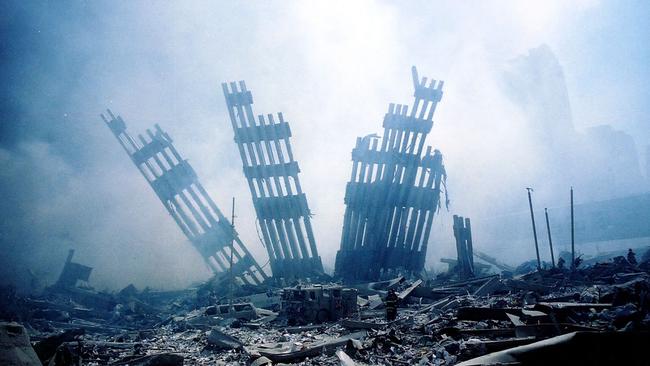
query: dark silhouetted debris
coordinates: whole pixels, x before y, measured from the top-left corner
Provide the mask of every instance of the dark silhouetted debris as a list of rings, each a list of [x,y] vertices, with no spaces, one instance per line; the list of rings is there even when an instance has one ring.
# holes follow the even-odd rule
[[[17,323],[12,323],[0,322],[0,364],[7,366],[40,366],[41,363],[31,344],[27,332],[23,326]]]
[[[88,281],[93,268],[87,266],[72,262],[72,259],[74,255],[74,250],[70,249],[63,269],[56,283],[56,286],[65,287],[75,287],[78,281]]]
[[[72,330],[67,330],[60,334],[53,335],[46,338],[40,341],[35,344],[34,349],[38,356],[41,361],[45,362],[55,355],[59,346],[65,342],[69,342],[73,341],[77,338],[85,333],[84,329],[70,329]]]
[[[640,333],[624,332],[574,332],[526,345],[513,348],[466,361],[459,364],[463,366],[478,365],[574,365],[648,365],[647,346],[650,342],[650,333],[644,332]]]

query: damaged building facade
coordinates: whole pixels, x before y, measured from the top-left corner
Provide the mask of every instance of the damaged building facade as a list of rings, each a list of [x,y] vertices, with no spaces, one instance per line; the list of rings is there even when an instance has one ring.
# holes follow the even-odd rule
[[[137,168],[147,181],[174,220],[215,274],[223,274],[229,271],[232,259],[232,272],[239,282],[245,284],[261,284],[269,277],[252,256],[230,223],[205,190],[189,162],[180,155],[174,146],[171,137],[156,124],[155,131],[147,130],[147,137],[139,135],[137,141],[128,133],[124,120],[107,109],[108,117],[102,114],[102,118]]]
[[[227,105],[236,143],[242,160],[244,173],[251,193],[264,244],[266,248],[274,278],[306,278],[320,275],[324,272],[318,253],[311,223],[310,212],[305,193],[302,190],[298,175],[300,169],[294,157],[289,139],[292,135],[289,125],[284,119],[282,113],[278,113],[277,120],[272,114],[255,116],[252,109],[253,99],[243,80],[238,83],[222,84],[223,92]]]
[[[346,206],[340,248],[336,256],[335,274],[347,281],[373,281],[400,271],[407,273],[418,274],[423,271],[432,220],[440,205],[440,197],[445,183],[446,175],[441,153],[429,147],[424,150],[425,140],[433,125],[433,117],[437,104],[441,100],[443,81],[431,80],[427,85],[427,77],[420,79],[414,66],[412,72],[414,91],[414,100],[412,106],[390,104],[383,121],[384,133],[382,138],[372,135],[357,139],[352,155],[353,166],[350,180],[346,187],[345,200]]]
[[[433,218],[441,205],[440,197],[445,185],[446,174],[440,151],[425,146],[426,138],[433,126],[433,115],[442,95],[443,82],[419,77],[413,66],[414,101],[411,106],[390,104],[383,123],[384,138],[371,135],[357,139],[352,155],[353,164],[351,178],[347,186],[344,200],[346,205],[340,247],[335,262],[335,275],[348,282],[378,280],[398,273],[418,275],[423,271]],[[256,213],[258,225],[274,279],[279,281],[316,278],[324,273],[313,231],[309,206],[299,180],[300,169],[290,144],[291,130],[282,113],[255,116],[252,108],[253,98],[244,81],[221,84],[229,117]],[[230,243],[234,242],[233,269],[241,283],[262,284],[268,277],[243,244],[234,229],[201,185],[192,167],[177,152],[169,136],[156,124],[155,131],[147,130],[147,136],[139,135],[137,140],[128,134],[123,119],[108,112],[108,117],[102,117],[140,172],[146,179],[169,213],[215,273],[222,273],[230,268]]]

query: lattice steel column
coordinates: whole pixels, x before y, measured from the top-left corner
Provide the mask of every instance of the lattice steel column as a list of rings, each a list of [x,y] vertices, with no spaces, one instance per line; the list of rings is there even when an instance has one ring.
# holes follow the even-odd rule
[[[137,141],[127,133],[124,120],[107,109],[108,118],[102,114],[102,118],[135,165],[147,181],[177,224],[203,257],[208,266],[217,274],[222,274],[229,270],[230,243],[234,239],[233,252],[234,261],[233,271],[241,283],[252,284],[262,284],[268,277],[243,244],[225,216],[221,212],[199,181],[195,172],[187,160],[183,159],[174,146],[170,137],[156,123],[154,132],[147,129],[147,137],[139,134]]]
[[[273,115],[259,115],[255,118],[252,109],[253,100],[251,92],[247,90],[244,81],[222,85],[235,138],[243,164],[243,168],[252,196],[264,242],[268,252],[274,277],[283,278],[302,278],[322,274],[323,268],[317,250],[310,219],[310,211],[298,177],[300,169],[294,158],[289,139],[291,132],[288,124],[279,112],[276,120]]]
[[[435,109],[442,96],[443,82],[431,81],[427,87],[427,78],[419,78],[413,66],[414,102],[409,115],[409,106],[390,104],[383,123],[384,133],[383,139],[372,134],[358,139],[352,153],[353,167],[350,181],[347,185],[345,198],[346,208],[340,247],[336,261],[336,274],[349,281],[362,280],[376,280],[389,271],[396,270],[418,273],[423,269],[432,219],[439,206],[440,191],[446,175],[442,161],[442,156],[437,149],[433,154],[429,146],[423,155],[426,136],[431,131]]]

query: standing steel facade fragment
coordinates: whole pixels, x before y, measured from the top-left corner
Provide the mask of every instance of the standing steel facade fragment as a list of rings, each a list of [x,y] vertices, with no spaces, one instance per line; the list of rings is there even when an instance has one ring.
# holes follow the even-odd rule
[[[457,255],[457,270],[461,280],[466,280],[475,276],[473,245],[472,241],[471,226],[470,218],[465,218],[461,216],[455,215],[453,217],[453,230],[456,241]]]
[[[429,236],[434,215],[440,205],[440,195],[446,176],[441,153],[428,147],[423,155],[425,140],[433,125],[433,115],[442,95],[443,82],[432,81],[427,85],[427,78],[418,79],[417,69],[413,66],[414,102],[409,114],[408,106],[390,104],[383,121],[384,133],[383,139],[372,135],[357,139],[352,155],[353,164],[351,178],[346,188],[345,199],[346,204],[340,250],[337,254],[335,272],[346,281],[374,281],[397,270],[418,274],[423,270]]]
[[[156,123],[154,132],[147,129],[147,138],[140,134],[137,141],[127,133],[125,121],[119,116],[115,116],[107,109],[108,118],[102,114],[102,118],[141,173],[155,192],[169,213],[215,274],[225,274],[229,270],[230,244],[233,243],[233,273],[242,284],[262,284],[268,277],[243,244],[234,230],[199,181],[195,172],[187,160],[182,158],[172,143],[172,139]]]
[[[280,112],[277,116],[277,121],[272,114],[255,118],[252,108],[253,100],[251,92],[247,90],[244,81],[222,85],[235,138],[242,160],[244,173],[248,182],[264,243],[269,255],[273,276],[277,278],[303,278],[322,274],[323,268],[315,243],[306,196],[302,190],[298,175],[300,169],[294,158],[290,142],[291,130]]]

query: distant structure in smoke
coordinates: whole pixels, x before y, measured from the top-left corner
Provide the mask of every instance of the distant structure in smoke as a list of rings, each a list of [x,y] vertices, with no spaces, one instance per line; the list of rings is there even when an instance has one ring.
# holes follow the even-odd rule
[[[645,175],[648,189],[650,189],[650,145],[646,145],[645,165]]]
[[[569,186],[575,186],[577,191],[576,240],[583,247],[579,249],[589,252],[602,245],[614,248],[618,246],[636,246],[650,238],[650,232],[637,230],[645,227],[650,213],[649,190],[642,173],[639,153],[632,136],[609,125],[599,125],[579,131],[575,128],[566,84],[562,67],[549,47],[542,45],[510,61],[501,77],[502,88],[513,104],[520,109],[524,117],[524,126],[519,126],[526,130],[527,142],[534,154],[534,160],[526,162],[534,167],[534,175],[529,176],[538,193],[536,200],[544,206],[553,207],[549,211],[560,249],[567,243]],[[514,255],[524,255],[531,259],[535,255],[532,236],[528,227],[525,193],[521,193],[520,204],[511,207],[507,204],[497,202],[488,214],[475,220],[476,236],[490,246],[492,250],[508,248]],[[512,192],[523,192],[523,188],[504,180]],[[543,214],[540,208],[536,208],[536,214]],[[593,125],[593,121],[586,121],[588,125]],[[523,159],[519,156],[511,159]]]
[[[574,126],[569,97],[562,67],[548,45],[542,45],[511,61],[502,75],[502,82],[506,93],[513,103],[522,110],[527,123],[526,127],[530,132],[530,145],[539,155],[541,180],[548,186],[547,192],[562,190],[571,185],[579,186],[583,198],[590,200],[602,200],[644,192],[639,157],[633,138],[628,134],[606,125],[587,128],[584,132],[578,132]]]
[[[514,104],[521,108],[525,115],[532,134],[543,144],[547,151],[566,148],[575,134],[567,88],[562,67],[550,48],[546,45],[542,45],[530,50],[528,54],[517,57],[508,64],[503,76],[503,83],[506,94],[510,97]]]
[[[580,159],[575,171],[587,173],[577,177],[576,181],[583,186],[586,192],[595,199],[608,199],[612,197],[621,197],[648,191],[647,186],[644,190],[643,177],[640,169],[641,164],[634,140],[629,134],[615,129],[608,125],[601,125],[586,129],[585,134],[581,136],[582,144],[577,152]]]

